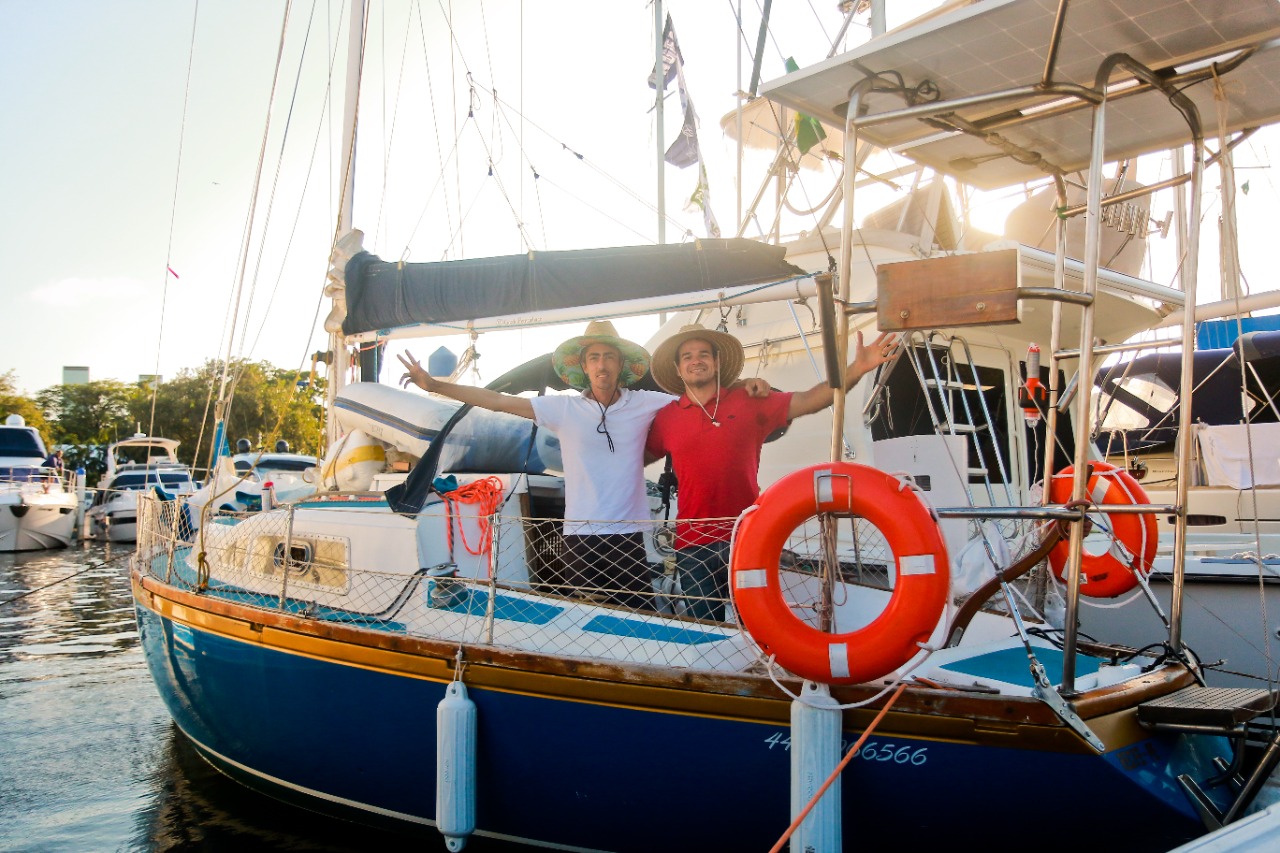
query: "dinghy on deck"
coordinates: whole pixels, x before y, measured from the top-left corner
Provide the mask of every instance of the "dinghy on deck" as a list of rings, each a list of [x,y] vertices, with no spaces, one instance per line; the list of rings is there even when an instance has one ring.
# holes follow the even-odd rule
[[[462,405],[454,401],[407,391],[371,382],[349,384],[337,395],[334,407],[336,421],[344,432],[358,430],[415,459],[425,455],[440,431]],[[440,458],[440,472],[521,472],[541,474],[549,470],[559,472],[562,467],[558,439],[547,430],[535,430],[531,421],[517,416],[474,409],[451,430],[449,444]]]

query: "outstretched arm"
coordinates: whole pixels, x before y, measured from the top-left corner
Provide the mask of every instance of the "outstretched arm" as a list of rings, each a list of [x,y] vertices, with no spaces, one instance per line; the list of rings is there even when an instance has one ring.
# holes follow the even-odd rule
[[[493,411],[514,414],[533,420],[535,416],[532,404],[528,398],[505,394],[488,389],[450,383],[432,377],[407,350],[399,359],[407,369],[400,381],[402,388],[412,384],[426,391],[443,395],[464,403]]]
[[[864,345],[863,334],[860,330],[857,334],[854,359],[847,366],[844,377],[844,394],[852,389],[862,377],[879,366],[893,360],[898,339],[891,333],[882,333],[869,345]],[[824,381],[807,390],[792,395],[788,412],[789,419],[817,412],[831,405],[834,399],[833,389]]]

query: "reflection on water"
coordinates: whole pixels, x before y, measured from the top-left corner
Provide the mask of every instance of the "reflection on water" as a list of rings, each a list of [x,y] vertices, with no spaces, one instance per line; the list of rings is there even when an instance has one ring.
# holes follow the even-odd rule
[[[224,777],[205,762],[172,723],[150,679],[137,640],[128,576],[130,548],[104,543],[78,546],[61,551],[0,554],[0,851],[140,851],[209,850],[352,851],[407,846],[430,850],[445,849],[437,834],[409,837],[331,819],[261,796]],[[519,847],[473,838],[468,851],[512,851]]]

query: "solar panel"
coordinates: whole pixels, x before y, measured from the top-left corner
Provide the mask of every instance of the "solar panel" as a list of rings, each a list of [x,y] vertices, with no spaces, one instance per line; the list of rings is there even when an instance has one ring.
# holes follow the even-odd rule
[[[1165,76],[1197,70],[1202,79],[1185,90],[1198,107],[1207,138],[1219,131],[1214,79],[1208,72],[1210,59],[1226,60],[1245,48],[1256,50],[1241,66],[1222,75],[1228,131],[1280,121],[1280,1],[1264,0],[1070,0],[1051,82],[1092,87],[1099,67],[1108,56],[1122,52]],[[932,96],[947,101],[1036,86],[1044,76],[1058,0],[984,0],[878,38],[850,52],[764,85],[761,92],[771,99],[842,129],[852,86],[871,75],[924,102]],[[1061,97],[1043,91],[952,110],[959,119],[997,133],[1011,145],[1036,153],[1064,173],[1087,167],[1093,114],[1086,104],[1061,104]],[[1030,156],[1016,158],[974,136],[907,118],[862,126],[859,136],[985,190],[1043,177],[1047,171]],[[1118,90],[1135,81],[1121,69],[1111,76],[1107,116],[1106,156],[1109,161],[1180,145],[1191,138],[1185,121],[1163,95],[1140,86],[1122,97]],[[875,92],[862,99],[871,117],[905,108],[903,93]]]

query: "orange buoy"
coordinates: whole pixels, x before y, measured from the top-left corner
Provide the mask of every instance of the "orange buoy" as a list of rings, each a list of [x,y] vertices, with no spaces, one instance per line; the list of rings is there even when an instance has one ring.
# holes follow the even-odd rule
[[[831,463],[794,471],[765,490],[739,525],[731,550],[731,585],[734,602],[748,632],[782,666],[805,679],[830,684],[860,683],[884,676],[911,659],[937,626],[946,602],[951,568],[939,528],[919,498],[892,476],[867,466],[848,463]],[[801,525],[822,512],[861,517],[878,528],[893,551],[897,577],[887,606],[874,621],[860,629],[838,634],[824,632],[800,620],[783,597],[779,566],[782,549],[793,532]]]
[[[1104,554],[1092,554],[1086,551],[1082,554],[1080,592],[1085,595],[1097,598],[1114,598],[1134,588],[1138,583],[1138,572],[1145,577],[1151,570],[1157,547],[1156,519],[1153,513],[1111,513],[1106,515],[1112,542]],[[1089,462],[1090,474],[1085,494],[1098,507],[1149,504],[1148,496],[1136,480],[1123,469],[1105,462]],[[1065,503],[1071,499],[1074,469],[1069,466],[1051,477],[1050,496],[1053,503]],[[1049,553],[1049,561],[1055,576],[1063,580],[1069,553],[1069,543],[1064,540]]]

